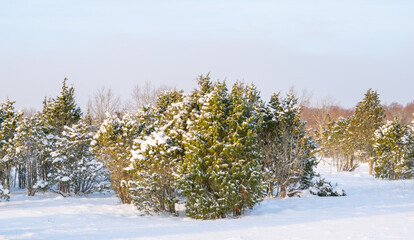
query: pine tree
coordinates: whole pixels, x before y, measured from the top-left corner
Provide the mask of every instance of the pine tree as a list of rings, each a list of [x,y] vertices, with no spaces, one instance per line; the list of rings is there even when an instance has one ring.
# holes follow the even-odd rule
[[[55,98],[44,100],[42,111],[39,116],[39,121],[42,126],[42,130],[46,136],[45,142],[46,146],[42,153],[41,179],[47,182],[49,173],[51,172],[52,162],[53,160],[51,155],[56,149],[55,143],[61,136],[65,126],[71,127],[71,126],[79,121],[82,115],[80,108],[76,105],[74,94],[74,89],[71,85],[69,88],[66,84],[67,79],[63,79],[62,89],[60,95]]]
[[[407,126],[402,125],[398,119],[394,119],[394,121],[389,121],[375,132],[375,143],[374,148],[376,152],[375,163],[375,176],[378,177],[394,180],[408,178],[412,178],[414,175],[414,138],[411,129]]]
[[[73,86],[66,86],[67,79],[65,78],[62,84],[62,89],[60,95],[53,99],[45,100],[43,109],[42,113],[42,117],[45,126],[45,130],[47,134],[52,134],[58,136],[63,132],[65,126],[71,126],[79,121],[82,115],[80,108],[76,105],[74,94],[74,90]]]
[[[379,95],[375,90],[369,89],[365,94],[364,99],[358,103],[355,109],[353,116],[351,118],[351,129],[353,136],[353,141],[355,145],[354,153],[358,151],[360,152],[359,156],[363,159],[362,160],[370,163],[370,174],[372,174],[373,166],[373,158],[375,157],[374,144],[374,133],[382,124],[382,122],[385,117],[385,112],[380,102]]]

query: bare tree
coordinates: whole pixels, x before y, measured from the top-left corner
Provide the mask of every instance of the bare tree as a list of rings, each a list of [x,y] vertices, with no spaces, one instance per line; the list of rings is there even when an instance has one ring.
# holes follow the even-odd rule
[[[126,108],[130,111],[135,111],[139,109],[143,106],[148,106],[146,105],[154,104],[157,99],[158,95],[166,90],[168,90],[172,88],[165,85],[162,85],[158,87],[153,86],[150,81],[146,81],[144,85],[138,85],[138,84],[134,86],[131,96],[131,99],[127,104]]]
[[[89,99],[88,106],[88,113],[92,119],[93,124],[101,124],[105,118],[105,115],[107,112],[111,114],[119,113],[121,109],[121,101],[120,97],[115,95],[111,88],[101,87],[95,91],[94,96]]]
[[[385,110],[386,118],[385,120],[393,121],[396,117],[397,118],[401,121],[401,123],[405,125],[410,124],[411,119],[414,112],[414,101],[413,101],[409,103],[407,103],[405,107],[401,103],[394,102],[388,105],[384,104],[383,106]]]
[[[21,111],[23,111],[23,117],[30,118],[31,118],[36,114],[37,110],[34,108],[25,108]]]
[[[317,103],[317,107],[318,111],[314,111],[313,114],[313,118],[318,131],[322,132],[323,127],[329,123],[327,122],[331,121],[331,118],[330,113],[332,108],[335,104],[335,100],[332,98],[326,98],[321,100]]]

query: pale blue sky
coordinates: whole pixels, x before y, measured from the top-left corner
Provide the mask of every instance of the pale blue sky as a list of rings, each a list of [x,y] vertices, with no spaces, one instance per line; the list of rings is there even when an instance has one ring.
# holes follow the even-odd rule
[[[286,91],[293,85],[298,91],[305,89],[313,94],[314,101],[330,96],[344,106],[353,107],[369,87],[378,90],[384,103],[396,101],[403,104],[414,100],[414,2],[407,0],[350,0],[344,1],[322,0],[311,1],[307,0],[244,1],[240,0],[178,1],[167,0],[129,1],[101,0],[74,0],[12,1],[0,0],[0,101],[4,101],[7,96],[16,101],[18,108],[40,108],[44,96],[57,96],[64,77],[68,77],[70,83],[74,84],[78,103],[84,108],[88,99],[99,86],[111,87],[126,100],[129,96],[134,85],[150,81],[155,85],[166,84],[189,91],[195,87],[195,77],[210,72],[214,79],[227,79],[229,84],[238,79],[255,83],[266,99],[272,92]]]

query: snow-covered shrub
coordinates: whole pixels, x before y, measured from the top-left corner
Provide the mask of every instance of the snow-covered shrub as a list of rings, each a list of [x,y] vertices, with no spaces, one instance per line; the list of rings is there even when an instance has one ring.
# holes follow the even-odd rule
[[[337,183],[333,186],[332,186],[331,182],[326,181],[324,178],[320,178],[318,177],[313,179],[312,183],[312,187],[309,188],[311,194],[323,197],[332,196],[346,196],[345,190],[338,188]]]
[[[49,185],[47,181],[42,180],[38,180],[40,181],[37,181],[35,185],[32,187],[34,188],[36,192],[38,192],[43,191],[41,192],[46,192],[48,188],[48,184]]]
[[[4,187],[10,189],[10,184],[12,181],[12,171],[13,165],[16,165],[16,160],[13,156],[13,139],[16,133],[16,129],[18,126],[18,120],[21,116],[21,113],[17,113],[14,108],[14,102],[7,99],[7,101],[3,103],[0,103],[0,174],[0,180],[4,185]]]
[[[90,151],[90,144],[94,135],[84,121],[81,121],[71,128],[67,127],[58,140],[56,144],[56,151],[52,152],[52,158],[53,158],[51,171],[48,175],[50,182],[49,186],[52,190],[61,192],[62,193],[73,193],[77,194],[84,193],[89,193],[94,191],[101,181],[105,181],[106,170],[101,162],[100,163]]]
[[[317,164],[314,154],[314,150],[316,146],[315,142],[306,130],[306,123],[300,119],[301,115],[301,108],[298,102],[298,98],[291,92],[286,97],[282,97],[278,94],[273,94],[270,100],[264,109],[259,141],[261,145],[262,163],[265,169],[265,180],[267,184],[267,195],[270,197],[279,197],[284,198],[288,196],[295,196],[304,189],[307,189],[310,185],[311,180],[315,175],[314,168]]]
[[[395,121],[387,121],[387,123],[375,132],[375,143],[374,147],[376,151],[375,164],[375,176],[377,177],[394,180],[401,179],[412,178],[414,175],[414,138],[411,130],[408,126],[402,125],[398,119],[393,120]]]
[[[208,77],[199,80],[200,89],[193,92],[190,96],[191,107],[189,112],[191,115],[187,122],[187,130],[183,137],[185,153],[182,164],[179,165],[179,174],[178,179],[180,188],[186,200],[186,215],[193,218],[206,219],[224,218],[230,215],[237,216],[242,214],[244,210],[252,207],[261,200],[263,189],[263,177],[261,169],[259,147],[257,133],[259,113],[258,108],[258,94],[253,86],[249,87],[236,83],[229,94],[225,82],[212,83]]]
[[[177,193],[175,189],[175,180],[173,173],[176,152],[169,138],[161,132],[154,132],[150,135],[143,138],[145,139],[137,139],[136,144],[141,146],[135,151],[133,151],[131,161],[133,162],[130,167],[133,169],[135,180],[129,181],[128,185],[130,190],[133,204],[139,209],[147,212],[166,212],[175,213],[175,203],[178,203]]]
[[[126,113],[121,119],[118,116],[107,113],[106,118],[95,135],[91,144],[93,153],[100,162],[103,162],[110,176],[109,178],[111,182],[111,187],[118,195],[122,203],[131,203],[131,197],[125,183],[122,185],[122,181],[131,181],[130,174],[124,169],[130,165],[131,153],[133,141],[140,132],[135,116]]]
[[[178,193],[176,187],[176,166],[178,162],[182,157],[183,150],[178,139],[180,130],[179,126],[182,121],[179,113],[181,109],[177,103],[182,101],[183,93],[175,90],[171,90],[159,95],[155,107],[146,108],[138,114],[138,119],[141,125],[142,132],[134,141],[134,143],[131,160],[131,165],[127,168],[131,173],[134,179],[128,182],[128,186],[133,203],[138,209],[147,213],[156,212],[167,212],[172,214],[176,214],[175,205],[178,201]]]
[[[2,189],[4,188],[0,187],[0,201],[9,201],[10,197],[9,195],[9,191],[6,189]]]

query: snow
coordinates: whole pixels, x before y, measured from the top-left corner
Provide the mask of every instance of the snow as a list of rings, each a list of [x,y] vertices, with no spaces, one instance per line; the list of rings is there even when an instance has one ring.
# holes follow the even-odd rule
[[[90,144],[92,147],[97,145],[99,143],[95,140],[92,140]]]
[[[141,142],[141,151],[144,152],[148,150],[150,146],[156,147],[154,146],[166,144],[167,140],[168,142],[168,137],[162,132],[154,132],[149,136],[145,137],[145,140]]]
[[[52,163],[64,162],[62,161],[64,161],[63,158],[58,157],[54,159]]]
[[[71,179],[67,176],[65,176],[61,178],[62,183],[63,182],[66,182],[70,180]]]
[[[39,180],[33,187],[36,189],[37,188],[45,188],[48,184],[48,182],[43,180]]]
[[[368,175],[368,165],[363,165],[354,172],[337,173],[330,165],[318,167],[322,177],[333,184],[338,183],[338,189],[345,189],[347,197],[318,197],[307,193],[301,198],[275,199],[267,199],[238,219],[224,219],[207,221],[190,219],[185,217],[157,216],[143,216],[131,205],[122,205],[114,195],[95,194],[81,197],[64,197],[51,193],[38,193],[33,197],[26,196],[24,191],[12,191],[10,202],[0,202],[0,239],[126,239],[319,239],[412,239],[414,235],[414,180],[392,181],[376,179]]]

